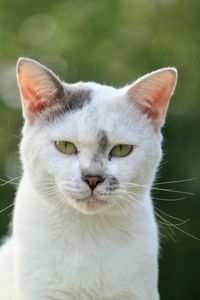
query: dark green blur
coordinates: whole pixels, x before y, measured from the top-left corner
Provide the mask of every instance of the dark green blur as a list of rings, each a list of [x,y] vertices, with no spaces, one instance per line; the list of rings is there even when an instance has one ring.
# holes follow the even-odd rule
[[[135,80],[138,76],[165,66],[177,66],[179,73],[178,87],[170,105],[166,126],[163,131],[164,135],[164,157],[158,177],[158,182],[164,182],[187,179],[195,179],[187,182],[155,185],[156,187],[194,193],[194,195],[187,195],[179,193],[155,190],[153,194],[155,198],[170,199],[171,201],[155,200],[156,212],[160,215],[157,219],[161,222],[160,291],[162,300],[200,300],[200,242],[182,232],[183,230],[192,235],[200,237],[200,126],[200,99],[199,95],[200,83],[200,0],[87,0],[57,1],[21,0],[17,1],[1,0],[0,5],[0,185],[0,238],[8,231],[12,213],[11,207],[2,211],[13,202],[17,179],[12,179],[20,175],[20,168],[18,160],[18,147],[22,122],[19,96],[15,76],[15,65],[19,56],[25,56],[33,58],[50,67],[63,79],[68,82],[92,80],[117,86],[122,86]],[[170,227],[168,223],[179,224],[183,222],[178,219],[189,220],[186,224],[178,225],[179,231],[174,225]],[[12,180],[11,184],[5,184],[4,180]],[[172,200],[183,197],[187,197],[179,201]],[[173,215],[176,219],[165,214]]]

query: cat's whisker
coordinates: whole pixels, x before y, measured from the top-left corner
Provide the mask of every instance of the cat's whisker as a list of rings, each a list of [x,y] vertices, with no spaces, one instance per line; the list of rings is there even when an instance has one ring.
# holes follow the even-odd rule
[[[170,181],[162,182],[155,182],[154,185],[162,185],[169,184],[180,183],[193,181],[198,179],[198,177],[193,177],[195,178],[191,178],[179,180]]]
[[[56,187],[54,186],[48,186],[44,187],[45,186],[41,187],[41,191],[45,191],[43,192],[48,191],[56,190]]]
[[[127,206],[128,205],[123,202],[124,199],[119,195],[116,195],[116,198],[111,199],[111,201],[112,203],[117,205],[121,210],[126,210],[124,209],[128,207]],[[126,207],[124,207],[124,205],[126,205]],[[118,201],[119,200],[121,201]]]
[[[170,221],[170,226],[181,226],[187,223],[190,219],[188,219],[182,222],[176,223],[171,223]],[[159,224],[164,224],[164,223],[163,223],[160,221],[159,220]],[[165,226],[166,224],[165,222],[165,224]]]
[[[155,196],[151,197],[155,200],[162,201],[170,202],[174,202],[181,201],[186,199],[186,197],[178,198],[171,198],[173,199],[169,198],[164,198],[154,197]]]
[[[179,226],[184,224],[188,222],[190,220],[186,220],[179,224],[175,224],[168,221],[166,219],[156,212],[155,213],[156,215],[165,222],[172,227],[174,227],[174,228],[188,236],[193,238],[199,241],[200,241],[200,238],[197,237],[178,227]]]
[[[61,197],[57,195],[57,196],[58,197],[54,198],[55,202],[54,206],[53,204],[50,210],[48,212],[49,214],[53,214],[56,210],[56,212],[59,211],[59,208],[63,207],[63,203]]]
[[[121,203],[127,207],[125,208],[130,208],[130,206],[134,206],[135,207],[137,206],[135,202],[132,200],[136,200],[134,199],[131,197],[131,198],[126,195],[126,198],[123,197],[125,196],[119,195],[118,194],[117,198],[120,199]]]
[[[45,192],[44,194],[47,198],[52,196],[54,199],[56,197],[57,199],[58,193],[56,190],[54,191]]]
[[[124,204],[124,207],[129,208],[130,208],[131,202],[127,199],[129,198],[125,199],[122,197],[121,198],[121,202],[123,206]],[[127,200],[128,200],[128,201],[127,202]]]
[[[148,188],[152,185],[147,183],[148,184],[139,184],[131,182],[123,182],[122,184],[125,186],[130,186],[137,187],[146,188],[146,187]]]
[[[166,216],[179,221],[184,222],[185,222],[185,220],[172,216],[164,212],[160,209],[156,207],[155,206],[155,210],[156,210],[165,215]]]
[[[122,188],[124,189],[120,189],[123,191],[131,194],[137,196],[138,194],[138,193],[131,191],[130,191],[125,188]]]
[[[55,182],[53,181],[46,181],[48,182],[43,182],[43,183],[38,185],[41,187],[46,187],[51,186],[49,187],[54,186],[55,186]]]
[[[115,199],[114,203],[122,210],[126,209],[125,208],[122,203],[123,202],[116,201]],[[121,199],[120,198],[120,200],[121,200]]]
[[[133,196],[137,196],[137,194],[129,192],[130,191],[123,190],[119,190],[119,192],[123,193],[126,197],[132,200],[136,201],[136,198]]]
[[[21,175],[13,177],[14,176],[6,175],[6,177],[10,180],[15,180],[21,178]],[[2,180],[2,179],[1,178],[1,180]]]
[[[171,222],[170,222],[160,215],[159,213],[155,212],[155,215],[161,219],[164,223],[161,224],[165,224],[169,229],[173,236],[175,235],[175,233],[172,227],[170,226],[172,226]],[[161,221],[158,221],[159,224]]]
[[[193,195],[195,194],[191,192],[187,192],[178,190],[167,189],[163,188],[152,187],[152,190],[162,191],[167,192],[177,193],[189,195]]]
[[[0,182],[2,182],[0,185],[0,187],[4,186],[11,183],[14,184],[18,184],[18,182],[13,182],[19,179],[21,177],[19,176],[8,180],[0,179]]]
[[[54,187],[50,188],[42,189],[40,190],[45,193],[47,192],[56,191],[55,187],[53,188]]]
[[[171,229],[171,227],[168,231],[169,225],[165,223],[167,222],[163,222],[159,220],[157,220],[157,221],[159,225],[160,230],[159,231],[159,235],[165,238],[166,238],[168,237],[161,232],[164,231],[169,237],[170,238],[174,241],[176,241],[175,238],[174,232],[172,235]]]
[[[11,204],[4,208],[0,210],[0,213],[2,213],[9,209],[9,208],[14,206],[14,203]]]
[[[161,191],[167,192],[178,193],[189,195],[194,195],[194,193],[190,192],[182,191],[178,190],[174,190],[165,188],[161,188],[152,186],[151,190],[152,188],[152,190]],[[132,183],[122,183],[126,186],[131,187],[135,187],[148,188],[152,185],[145,184],[147,185],[144,184],[144,185]]]
[[[159,232],[161,233],[159,234],[162,239],[168,239],[168,238],[163,232]]]

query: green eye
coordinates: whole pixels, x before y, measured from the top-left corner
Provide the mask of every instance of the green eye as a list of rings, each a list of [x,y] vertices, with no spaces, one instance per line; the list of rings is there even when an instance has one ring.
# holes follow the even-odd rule
[[[77,148],[76,147],[73,143],[64,141],[57,141],[59,142],[55,142],[55,147],[56,145],[57,150],[64,154],[77,154],[78,152]]]
[[[120,144],[118,145],[117,145],[112,148],[109,156],[110,158],[115,157],[123,157],[127,156],[132,152],[133,148],[133,146],[131,145],[124,144]]]

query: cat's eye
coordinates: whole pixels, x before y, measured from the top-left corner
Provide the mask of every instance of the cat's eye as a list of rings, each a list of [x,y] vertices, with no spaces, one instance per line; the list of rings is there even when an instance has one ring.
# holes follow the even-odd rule
[[[78,152],[77,148],[76,147],[73,143],[65,141],[58,141],[54,143],[56,144],[55,145],[57,149],[57,150],[64,154],[77,154]]]
[[[124,144],[120,144],[115,146],[111,149],[109,156],[110,160],[113,157],[123,157],[127,156],[132,152],[133,148],[133,146],[132,145]]]

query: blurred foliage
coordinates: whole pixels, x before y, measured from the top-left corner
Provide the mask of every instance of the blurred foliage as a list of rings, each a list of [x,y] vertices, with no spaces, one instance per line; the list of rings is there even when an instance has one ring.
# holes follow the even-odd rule
[[[189,178],[198,178],[192,181],[159,185],[162,188],[193,192],[193,196],[186,195],[186,199],[179,201],[160,201],[155,199],[155,206],[164,212],[157,211],[162,217],[175,224],[181,221],[164,214],[168,214],[183,219],[190,219],[187,223],[179,226],[180,230],[161,224],[161,232],[166,238],[161,237],[160,280],[160,292],[163,300],[195,300],[200,298],[200,279],[199,275],[200,257],[200,242],[180,231],[184,230],[196,236],[200,236],[200,203],[199,199],[200,133],[199,73],[200,63],[200,1],[196,0],[94,0],[54,1],[0,0],[0,142],[0,206],[0,236],[2,237],[8,229],[12,208],[4,209],[13,203],[17,179],[11,180],[21,174],[17,154],[22,121],[19,97],[15,75],[15,64],[19,56],[26,56],[34,58],[47,65],[68,82],[91,80],[121,86],[134,80],[140,75],[165,66],[176,66],[179,71],[179,80],[177,89],[169,110],[167,125],[164,129],[164,150],[165,154],[158,178],[160,182],[179,180]],[[182,194],[163,191],[154,191],[154,197],[173,199],[182,197]],[[10,180],[12,184],[5,184],[4,180]],[[161,223],[162,219],[158,217]]]

